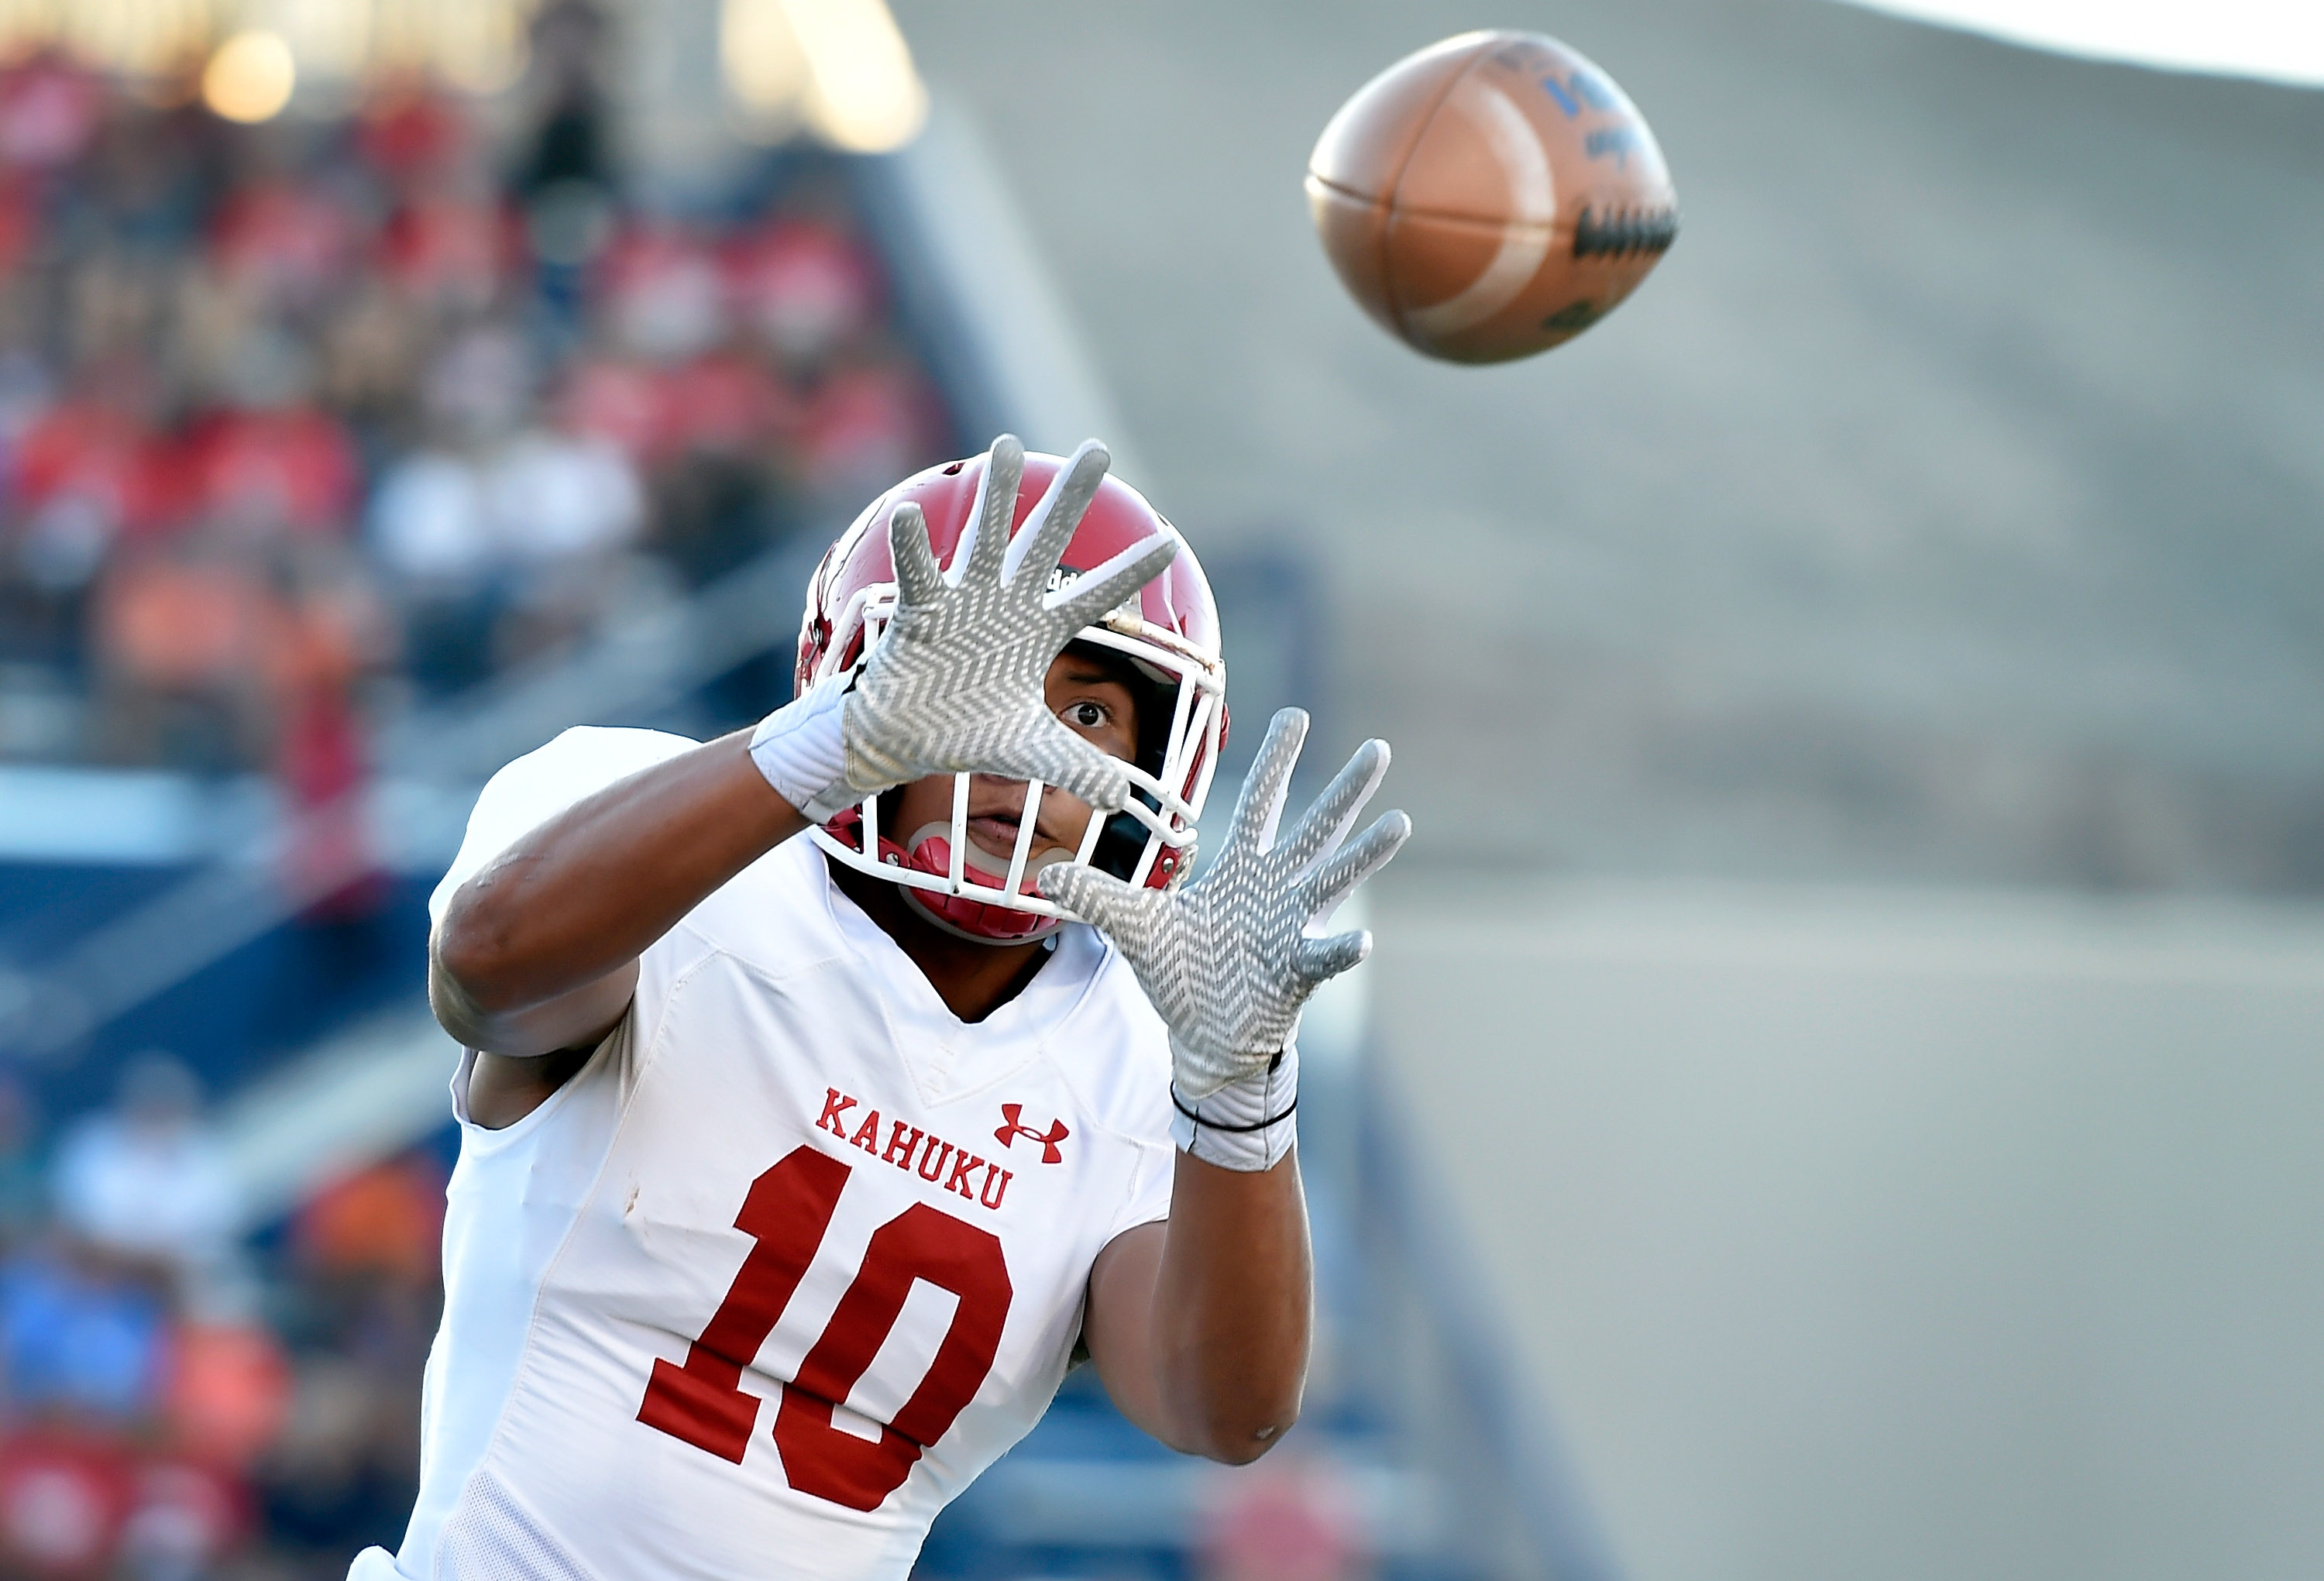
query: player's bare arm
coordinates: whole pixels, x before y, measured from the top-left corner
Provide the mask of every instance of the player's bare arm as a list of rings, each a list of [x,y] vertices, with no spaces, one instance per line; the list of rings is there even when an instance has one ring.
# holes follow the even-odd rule
[[[471,1111],[482,1125],[503,1126],[529,1112],[571,1071],[571,1062],[540,1058],[596,1043],[625,1012],[634,988],[638,956],[706,896],[776,844],[803,830],[807,820],[774,791],[752,761],[747,731],[732,734],[625,779],[582,801],[521,840],[459,888],[430,942],[429,993],[437,1018],[454,1037],[480,1053],[469,1087]]]
[[[524,838],[461,887],[430,945],[430,995],[439,1023],[480,1056],[468,1087],[471,1115],[490,1127],[513,1123],[547,1098],[625,1012],[636,980],[637,957],[706,897],[768,850],[807,828],[807,819],[771,788],[749,755],[751,731],[739,731],[635,775],[583,801]],[[889,927],[963,1021],[982,1020],[1026,973],[1040,947],[983,948],[913,924],[892,888],[856,882],[849,892]],[[1053,661],[1045,688],[1051,712],[1098,749],[1127,760],[1136,746],[1136,700],[1110,668],[1072,651]],[[978,850],[1005,864],[1018,839],[1025,784],[979,774],[973,779],[967,828]],[[1094,811],[1071,794],[1047,787],[1031,837],[1033,855],[1077,849]],[[929,823],[949,809],[950,777],[932,776],[898,790],[899,814],[907,822]]]
[[[1296,1420],[1311,1335],[1312,1268],[1292,1133],[1296,1089],[1296,1029],[1302,1005],[1318,984],[1360,961],[1370,944],[1362,932],[1311,939],[1305,933],[1393,856],[1411,830],[1403,813],[1388,813],[1351,843],[1345,838],[1388,766],[1385,742],[1367,742],[1290,832],[1277,840],[1277,824],[1308,722],[1303,712],[1286,709],[1275,719],[1239,799],[1227,847],[1200,880],[1177,891],[1139,890],[1091,869],[1056,869],[1042,886],[1113,936],[1170,1029],[1179,1152],[1169,1218],[1119,1236],[1093,1265],[1084,1338],[1110,1393],[1127,1416],[1172,1447],[1239,1463],[1257,1457]]]
[[[1176,1161],[1170,1218],[1125,1233],[1108,1245],[1093,1267],[1083,1338],[1111,1399],[1128,1419],[1171,1448],[1233,1464],[1245,1464],[1268,1450],[1297,1419],[1312,1340],[1313,1274],[1305,1207],[1295,1152],[1261,1172],[1224,1170],[1182,1153]]]

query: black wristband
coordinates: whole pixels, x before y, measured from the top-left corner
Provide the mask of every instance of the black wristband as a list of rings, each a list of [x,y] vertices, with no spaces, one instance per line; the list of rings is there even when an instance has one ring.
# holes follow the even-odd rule
[[[1221,1125],[1203,1119],[1195,1109],[1190,1108],[1182,1101],[1173,1082],[1169,1093],[1175,1108],[1197,1126],[1229,1134],[1245,1134],[1259,1132],[1289,1117],[1296,1110],[1298,1101],[1296,1094],[1289,1105],[1277,1114],[1253,1123],[1240,1125]]]

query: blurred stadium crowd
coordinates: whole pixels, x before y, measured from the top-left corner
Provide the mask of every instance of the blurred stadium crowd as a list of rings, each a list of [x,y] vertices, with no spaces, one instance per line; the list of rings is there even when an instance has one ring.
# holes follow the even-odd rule
[[[129,86],[45,54],[0,69],[0,760],[143,765],[202,775],[271,774],[291,808],[330,804],[364,784],[367,739],[384,723],[574,646],[841,519],[871,493],[950,446],[941,400],[895,318],[842,172],[825,157],[789,148],[715,209],[657,203],[624,183],[602,84],[603,32],[586,7],[541,13],[526,83],[490,104],[388,83],[346,115],[233,125],[178,94]],[[44,1126],[27,1089],[0,1081],[0,1577],[336,1577],[362,1544],[398,1541],[416,1479],[420,1373],[436,1320],[444,1160],[429,1149],[335,1181],[250,1237],[191,1070],[158,1052],[126,1062],[111,1108]]]
[[[276,772],[303,802],[340,791],[358,774],[364,724],[480,682],[713,577],[926,460],[942,445],[940,404],[885,312],[881,276],[835,178],[794,155],[724,214],[672,219],[623,205],[584,43],[542,52],[530,118],[493,129],[468,107],[417,88],[380,90],[351,117],[241,126],[123,90],[55,57],[18,63],[0,78],[0,756]]]
[[[171,1056],[152,1052],[124,1068],[116,1103],[67,1127],[45,1163],[35,1151],[26,1102],[15,1089],[0,1089],[0,1200],[6,1249],[0,1253],[0,1574],[14,1577],[134,1577],[140,1581],[337,1576],[364,1542],[398,1540],[417,1481],[420,1375],[438,1310],[438,1255],[445,1172],[432,1154],[418,1154],[332,1181],[255,1245],[244,1244],[229,1172],[202,1112],[198,1081]]]

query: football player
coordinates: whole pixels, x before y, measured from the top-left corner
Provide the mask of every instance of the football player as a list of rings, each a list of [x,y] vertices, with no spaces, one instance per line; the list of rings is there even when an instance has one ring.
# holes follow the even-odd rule
[[[921,473],[877,500],[829,551],[811,583],[795,699],[754,729],[705,744],[647,731],[573,730],[493,777],[434,903],[429,988],[438,1016],[466,1049],[452,1087],[463,1141],[445,1227],[446,1311],[427,1373],[421,1492],[401,1553],[360,1555],[353,1578],[905,1577],[936,1512],[1037,1421],[1079,1350],[1130,1420],[1177,1449],[1238,1463],[1262,1454],[1296,1417],[1309,1342],[1312,1275],[1294,1140],[1299,1008],[1317,984],[1363,958],[1366,935],[1307,936],[1409,833],[1401,813],[1345,839],[1388,761],[1370,741],[1289,831],[1277,826],[1306,722],[1287,709],[1268,732],[1216,859],[1189,884],[1194,824],[1225,737],[1224,678],[1210,591],[1178,536],[1089,444],[1065,462],[1002,438],[985,455]]]

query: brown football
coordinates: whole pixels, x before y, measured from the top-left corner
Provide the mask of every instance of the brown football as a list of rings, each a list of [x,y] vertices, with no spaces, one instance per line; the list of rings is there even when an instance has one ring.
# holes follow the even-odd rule
[[[1665,160],[1645,120],[1612,79],[1568,45],[1539,33],[1499,31],[1462,33],[1406,57],[1365,85],[1331,118],[1311,157],[1305,185],[1315,226],[1333,265],[1359,304],[1391,332],[1426,354],[1461,363],[1492,363],[1526,356],[1572,338],[1614,309],[1654,267],[1676,237],[1678,211]]]

